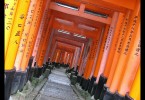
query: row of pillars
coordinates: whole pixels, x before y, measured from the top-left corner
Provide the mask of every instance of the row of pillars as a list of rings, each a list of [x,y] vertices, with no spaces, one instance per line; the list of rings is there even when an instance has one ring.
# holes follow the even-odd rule
[[[47,59],[49,59],[47,50],[50,49],[48,45],[50,41],[50,37],[52,37],[52,30],[51,26],[53,18],[53,17],[50,13],[49,8],[50,0],[5,0],[5,5],[4,3],[5,11],[5,44],[4,51],[5,49],[4,56],[5,66],[4,64],[5,72],[5,100],[9,100],[10,94],[14,93],[10,90],[13,88],[12,85],[13,79],[16,75],[21,74],[21,80],[19,80],[21,84],[19,88],[21,88],[20,91],[22,88],[22,84],[24,85],[25,81],[24,83],[26,77],[22,77],[28,75],[25,73],[28,73],[28,68],[29,70],[31,66],[33,67],[42,68],[44,63],[44,61],[46,65]],[[30,59],[32,64],[30,66]],[[36,62],[36,67],[35,65]]]
[[[53,50],[52,61],[59,62],[70,63],[71,67],[79,66],[79,75],[81,75],[87,80],[92,77],[96,77],[96,83],[98,83],[101,75],[107,78],[106,86],[108,87],[108,91],[112,93],[118,92],[121,96],[125,96],[127,92],[132,98],[136,100],[140,100],[140,2],[138,2],[134,10],[129,10],[125,13],[115,12],[114,13],[111,24],[106,26],[98,31],[96,38],[92,40],[81,49],[76,49],[75,52],[64,52],[59,49]],[[15,71],[25,73],[28,67],[29,58],[33,57],[32,66],[33,68],[36,62],[36,67],[41,68],[47,61],[50,49],[51,38],[53,35],[52,26],[51,26],[53,19],[53,15],[50,14],[49,8],[50,0],[5,0],[5,53],[4,57],[5,63],[5,72],[7,79],[9,75],[14,76]],[[6,80],[6,86],[12,82]],[[81,51],[81,55],[79,55]]]
[[[91,80],[92,77],[95,77],[96,79],[95,83],[99,85],[100,77],[104,77],[104,79],[108,79],[104,83],[106,88],[107,87],[108,88],[107,92],[111,94],[116,94],[123,98],[125,95],[129,95],[132,99],[136,100],[140,100],[140,48],[140,2],[138,1],[134,10],[128,10],[126,13],[114,12],[112,19],[112,21],[110,25],[106,25],[104,29],[98,33],[96,38],[92,40],[90,44],[90,48],[86,58],[82,59],[82,62],[79,67],[79,72],[78,70],[79,75],[83,77],[86,81]],[[113,95],[111,99],[108,99],[108,96],[104,96],[104,100],[113,100]],[[124,99],[120,99],[118,100],[122,100]],[[82,63],[86,62],[85,64]],[[114,99],[117,100],[119,99]]]

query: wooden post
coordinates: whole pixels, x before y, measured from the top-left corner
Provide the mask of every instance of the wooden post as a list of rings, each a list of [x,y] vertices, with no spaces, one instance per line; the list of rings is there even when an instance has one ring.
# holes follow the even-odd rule
[[[125,65],[125,71],[123,77],[122,75],[122,80],[121,80],[118,92],[120,95],[125,96],[126,92],[129,92],[130,90],[131,85],[133,82],[135,76],[135,72],[136,73],[140,63],[140,42],[141,44],[140,35],[140,25],[139,25],[136,36],[135,35],[135,39],[132,44],[131,51],[130,50],[127,60],[128,58],[128,60]]]
[[[20,66],[24,52],[24,51],[26,47],[27,40],[29,35],[31,25],[33,16],[34,16],[34,11],[36,7],[37,0],[32,0],[30,4],[27,17],[25,23],[24,28],[24,32],[23,30],[22,35],[19,46],[17,53],[17,56],[16,57],[14,66],[16,67],[16,71],[20,71],[21,70],[21,66]]]
[[[128,27],[128,23],[130,14],[130,12],[129,10],[125,16],[125,20],[124,18],[123,24],[121,28],[119,38],[117,44],[117,46],[115,50],[113,59],[112,62],[113,60],[111,67],[108,77],[108,79],[106,84],[109,88],[110,87],[112,80],[116,67],[116,65],[118,61],[120,54],[121,49],[122,51],[122,45],[125,39],[126,35],[126,31]]]
[[[131,51],[130,47],[131,47],[133,40],[134,42],[135,34],[137,33],[135,33],[139,23],[140,19],[139,17],[138,19],[138,17],[140,10],[140,3],[139,1],[136,5],[136,9],[132,12],[131,17],[129,24],[129,27],[127,31],[127,35],[123,44],[123,46],[121,52],[116,68],[113,78],[110,88],[110,90],[112,93],[116,93],[115,92],[118,88],[121,78],[123,72],[125,68],[124,64],[126,64],[124,63],[128,61],[127,57],[130,50]]]
[[[4,7],[5,11],[5,17],[4,15],[5,23],[5,32],[4,37],[5,37],[4,41],[5,51],[5,56],[3,57],[6,57],[6,54],[9,43],[10,38],[11,34],[11,32],[14,22],[15,15],[18,3],[18,0],[6,0],[4,1],[5,3]]]
[[[28,38],[25,50],[22,58],[23,58],[20,67],[21,65],[21,71],[25,71],[27,67],[29,59],[31,55],[31,50],[33,50],[32,46],[33,44],[34,41],[35,43],[34,39],[36,35],[37,37],[37,32],[36,28],[38,28],[38,24],[40,23],[38,23],[40,20],[40,16],[42,15],[39,15],[43,12],[41,12],[43,3],[43,0],[38,0],[37,3],[33,18],[32,25],[31,25],[29,34],[30,34]]]
[[[101,61],[103,54],[105,46],[105,45],[107,38],[109,29],[109,25],[106,25],[104,33],[102,43],[101,41],[101,46],[99,52],[98,58],[96,62],[95,69],[93,75],[95,77],[97,77],[100,66]]]
[[[118,12],[114,12],[114,13],[111,24],[109,30],[108,36],[107,37],[107,41],[106,42],[104,51],[100,65],[99,72],[98,73],[96,82],[98,83],[100,75],[104,72],[105,66],[108,56],[110,48],[110,45],[112,41],[112,37],[114,36],[114,32],[116,27],[117,22],[119,13]]]
[[[8,48],[7,47],[7,52],[5,60],[5,70],[10,70],[14,69],[14,65],[17,52],[21,37],[23,29],[24,29],[24,26],[26,18],[27,15],[30,2],[30,0],[20,0],[17,8],[15,17],[13,27],[11,33],[11,35]],[[25,9],[23,8],[24,6],[25,8]]]
[[[108,78],[108,76],[110,72],[111,67],[113,60],[114,54],[116,53],[114,53],[116,49],[117,43],[119,38],[120,32],[123,22],[124,18],[124,14],[123,13],[119,13],[118,22],[117,21],[116,27],[113,38],[112,39],[112,43],[110,44],[110,48],[107,60],[105,67],[106,66],[104,70],[104,76]]]
[[[36,56],[40,42],[42,34],[46,32],[47,28],[47,24],[49,20],[48,16],[51,16],[47,14],[49,13],[48,12],[50,1],[51,0],[47,0],[45,7],[45,8],[42,19],[41,20],[40,26],[36,40],[32,54],[33,58],[34,57],[32,65],[33,68],[34,66],[34,64],[36,60]]]

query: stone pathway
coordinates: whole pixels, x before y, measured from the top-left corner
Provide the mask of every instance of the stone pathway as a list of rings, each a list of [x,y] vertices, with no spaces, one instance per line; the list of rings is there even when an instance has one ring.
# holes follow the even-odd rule
[[[52,70],[52,72],[49,76],[47,81],[39,93],[35,99],[36,100],[80,100],[76,93],[73,90],[70,84],[70,81],[65,73],[65,69],[63,68],[58,68],[60,69],[56,69]]]

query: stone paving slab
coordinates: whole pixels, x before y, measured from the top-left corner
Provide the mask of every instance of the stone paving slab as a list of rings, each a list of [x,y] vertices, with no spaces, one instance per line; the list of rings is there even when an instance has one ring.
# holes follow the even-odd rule
[[[37,96],[38,97],[34,100],[80,100],[76,93],[75,93],[70,85],[70,81],[65,73],[65,69],[58,68],[60,69],[56,69],[52,71],[52,72],[49,76],[47,81],[44,86],[41,90]]]
[[[62,99],[51,97],[49,97],[45,95],[39,94],[35,100],[64,100]]]

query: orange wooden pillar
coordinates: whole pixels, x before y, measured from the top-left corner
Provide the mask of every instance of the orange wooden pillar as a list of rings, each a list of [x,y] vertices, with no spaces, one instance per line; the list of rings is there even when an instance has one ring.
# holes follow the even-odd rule
[[[128,23],[129,19],[128,21],[130,15],[130,11],[128,11],[125,16],[125,18],[123,22],[123,24],[121,28],[119,37],[116,48],[114,54],[113,60],[111,61],[113,61],[111,65],[110,71],[108,77],[108,79],[106,85],[108,87],[110,87],[112,80],[115,70],[117,64],[120,54],[122,47],[122,45],[125,39],[126,35],[126,31],[128,27]]]
[[[55,62],[55,60],[57,53],[57,48],[54,53],[54,55],[51,60],[53,62]]]
[[[40,28],[42,17],[43,19],[43,14],[45,10],[45,7],[47,7],[47,4],[46,4],[48,0],[43,0],[43,3],[42,3],[39,15],[40,16],[36,19],[38,20],[36,26],[37,27],[34,32],[37,34],[35,35],[34,36],[34,37],[32,41],[32,45],[30,51],[30,57],[31,57],[33,52],[35,43],[36,43],[36,39],[39,34],[38,35],[39,31],[39,28],[41,31],[41,26]]]
[[[81,52],[78,62],[79,70],[81,66],[81,63],[83,60],[84,46],[84,42],[81,47]]]
[[[76,47],[75,49],[72,62],[72,68],[76,66],[74,66],[76,55],[76,51],[77,53]]]
[[[114,36],[116,26],[117,24],[118,19],[119,15],[119,13],[118,12],[114,12],[112,19],[112,20],[109,30],[107,38],[105,45],[104,51],[102,57],[100,64],[99,68],[100,66],[97,77],[96,82],[98,85],[96,90],[94,96],[95,99],[99,99],[101,94],[102,88],[103,90],[103,85],[106,83],[107,79],[107,78],[103,76],[103,73],[106,66],[105,67],[106,64],[110,49],[113,38],[115,35]]]
[[[52,50],[50,50],[49,54],[52,59],[54,56],[54,55],[58,42],[56,42],[55,45],[53,43],[52,46],[53,44],[52,48],[53,46]],[[52,52],[52,53],[51,54],[51,52]]]
[[[65,64],[69,64],[68,63],[70,57],[70,53],[68,51],[66,58]]]
[[[32,65],[33,68],[34,66],[34,64],[36,60],[36,56],[40,42],[42,34],[46,32],[47,28],[47,24],[49,20],[48,17],[49,16],[51,15],[48,15],[48,12],[50,0],[47,0],[46,3],[44,11],[43,16],[41,20],[40,26],[37,37],[35,43],[34,48],[32,54],[33,58],[34,57]]]
[[[16,74],[15,72],[14,80],[12,84],[12,87],[11,94],[14,94],[18,91],[16,90],[21,90],[23,87],[26,81],[23,81],[27,79],[28,72],[24,71],[26,72],[22,71],[24,72],[21,71],[21,67],[20,65],[22,61],[23,54],[26,47],[27,37],[28,39],[30,28],[32,21],[34,10],[36,8],[36,4],[37,2],[38,1],[34,0],[30,2],[30,4],[27,16],[24,27],[21,38],[19,46],[17,53],[16,60],[15,58],[15,63],[14,65],[16,69]],[[29,65],[30,67],[30,64]],[[16,80],[18,81],[15,81]],[[18,85],[15,85],[16,84]]]
[[[55,62],[59,62],[59,59],[61,51],[60,48],[57,52],[57,54],[55,58]]]
[[[8,48],[9,41],[11,34],[12,27],[14,23],[14,20],[17,7],[18,3],[18,0],[6,0],[4,1],[5,5],[4,3],[5,14],[4,18],[5,20],[5,24],[4,22],[5,26],[5,30],[4,39],[5,37],[4,41],[4,45],[5,47],[4,46],[5,52],[4,50],[5,54],[4,52],[4,57],[6,57],[7,48]]]
[[[64,55],[65,55],[65,51],[63,50],[62,49],[60,55],[59,59],[59,63],[63,63]]]
[[[70,66],[68,67],[72,68],[72,63],[73,53],[70,53],[69,61],[68,62]]]
[[[22,0],[24,1],[19,1],[19,4],[16,11],[17,12],[15,16],[13,27],[11,33],[11,35],[8,48],[7,49],[7,54],[5,60],[5,70],[10,70],[14,69],[14,64],[16,56],[16,55],[18,48],[20,40],[24,26],[24,25],[26,18],[30,2],[30,0]],[[26,9],[23,9],[20,5],[26,6]]]
[[[91,41],[90,38],[86,44],[84,49],[85,49],[83,56],[83,60],[80,67],[79,72],[80,77],[82,75],[84,75],[84,73],[87,61],[89,54]]]
[[[86,46],[85,42],[82,46],[82,53],[80,58],[79,61],[78,66],[79,64],[78,75],[81,75],[82,67],[82,65],[84,61],[84,57],[86,50]]]
[[[47,34],[45,38],[44,37],[44,41],[42,49],[40,53],[40,56],[38,60],[38,67],[42,67],[44,58],[46,53],[46,51],[48,44],[50,36],[50,31],[49,29],[48,33],[45,34]]]
[[[97,77],[100,66],[101,61],[104,50],[106,41],[107,39],[109,29],[109,25],[106,25],[104,33],[102,43],[101,41],[101,46],[99,52],[98,58],[96,62],[95,69],[93,75],[93,77]]]
[[[65,64],[68,56],[68,52],[66,51],[64,52],[63,63]]]
[[[52,40],[54,37],[54,30],[53,28],[50,36],[49,42],[45,56],[44,62],[43,62],[45,65],[49,57],[49,54],[48,56],[52,42]],[[52,59],[51,57],[50,59]]]
[[[87,65],[86,66],[84,75],[86,79],[90,78],[91,73],[93,66],[93,65],[95,61],[96,52],[98,47],[98,41],[99,41],[102,30],[103,29],[99,29],[97,36],[92,42],[92,46],[91,44],[92,48],[91,46],[90,51],[91,49],[89,57],[87,61]],[[85,75],[85,73],[86,73],[86,74]]]
[[[37,0],[32,0],[34,1],[31,1],[29,8],[27,17],[25,23],[24,28],[24,32],[23,30],[22,35],[19,46],[17,53],[16,59],[15,60],[15,64],[14,65],[16,69],[16,71],[20,71],[21,70],[21,66],[20,66],[22,59],[24,51],[26,47],[26,43],[29,35],[31,25],[33,16],[34,15],[34,11],[36,7]]]
[[[107,60],[105,66],[107,67],[105,67],[103,75],[107,78],[108,78],[110,71],[113,60],[113,58],[115,54],[114,51],[115,53],[116,48],[120,33],[121,33],[120,30],[121,30],[124,18],[124,14],[123,13],[119,13],[118,19],[115,30],[114,35],[112,39],[112,41],[110,45],[110,48]]]
[[[110,88],[110,90],[112,93],[116,93],[114,92],[117,91],[119,84],[119,83],[121,79],[121,77],[125,67],[124,66],[125,62],[128,61],[127,57],[130,50],[130,48],[132,45],[132,41],[134,41],[135,36],[137,28],[138,28],[138,23],[139,25],[140,18],[138,18],[138,16],[140,9],[140,4],[138,1],[136,8],[131,15],[132,16],[131,18],[131,22],[129,24],[129,28],[127,32],[127,35],[123,44],[123,48],[122,48],[121,52],[116,68],[113,78]]]
[[[55,60],[57,53],[57,49],[56,49],[53,57],[51,61],[54,62],[55,62]]]
[[[72,67],[74,67],[75,71],[77,66],[78,60],[78,59],[80,48],[78,47],[76,47],[74,54]]]
[[[70,67],[71,68],[73,68],[72,64],[73,64],[74,53],[73,51],[71,58],[70,62],[71,60]]]
[[[52,40],[50,48],[51,48],[48,54],[49,57],[52,58],[53,58],[54,54],[54,52],[56,48],[58,42],[56,41],[55,32],[54,30],[54,36]]]
[[[104,28],[102,28],[102,29],[98,43],[98,48],[95,49],[98,49],[94,51],[96,51],[95,55],[94,62],[90,76],[90,78],[94,76],[93,75],[95,68],[98,57],[100,49],[101,43],[103,38],[104,32]]]
[[[46,29],[44,29],[41,36],[41,38],[39,39],[40,41],[39,44],[37,44],[37,48],[36,48],[36,46],[35,46],[35,49],[36,51],[34,51],[33,53],[35,52],[35,60],[33,61],[34,64],[34,61],[36,61],[38,63],[38,60],[40,56],[40,53],[42,49],[43,43],[46,34],[46,32],[48,28],[49,22],[50,20],[47,20],[48,23],[46,23]],[[49,19],[49,18],[48,18]],[[37,42],[38,42],[38,41]],[[37,49],[37,50],[36,49]]]
[[[82,84],[82,88],[86,90],[87,90],[87,84],[89,84],[89,82],[90,78],[89,80],[91,73],[95,58],[96,54],[96,51],[98,47],[98,42],[100,37],[101,31],[102,33],[102,28],[100,28],[97,32],[97,33],[96,37],[94,37],[91,44],[90,49],[88,56],[88,59],[86,59],[87,61],[86,62],[86,66],[84,71],[83,80],[84,80]]]
[[[96,82],[98,83],[100,75],[104,72],[105,66],[108,56],[110,48],[110,46],[112,41],[113,35],[114,37],[114,33],[118,19],[119,12],[118,14],[118,12],[114,12],[112,19],[111,26],[110,24],[109,32],[107,37],[107,41],[106,42],[104,51],[100,65],[99,72],[98,73]]]
[[[125,96],[126,93],[129,92],[134,79],[136,73],[140,63],[140,42],[141,44],[140,35],[140,28],[139,26],[134,40],[132,44],[133,44],[131,48],[130,47],[131,51],[130,50],[129,54],[127,58],[128,60],[124,66],[125,66],[125,72],[122,73],[124,73],[121,79],[122,79],[120,83],[119,90],[118,88],[118,93],[123,96]]]
[[[140,73],[141,75],[140,69],[140,65],[138,69],[138,70],[132,85],[131,88],[130,93],[129,91],[129,96],[135,100],[142,100],[140,99],[141,93],[140,95],[141,87],[141,81],[140,83],[141,78],[140,75],[141,77]]]
[[[38,57],[37,64],[38,62],[38,67],[42,68],[40,67],[42,67],[44,58],[48,44],[50,36],[52,30],[51,27],[52,29],[51,25],[53,21],[53,16],[51,16],[48,28],[46,32],[45,36],[43,40],[43,44],[41,44],[42,46],[40,53]]]
[[[29,6],[30,4],[30,0],[19,0],[18,4],[17,4],[18,6],[17,7],[15,16],[14,21],[10,35],[9,42],[7,46],[8,46],[7,49],[7,54],[5,56],[5,65],[4,67],[5,71],[4,75],[5,73],[5,81],[6,79],[5,86],[5,100],[9,100],[9,96],[10,98],[12,84],[15,73],[15,65],[14,67],[15,60],[17,53],[18,48],[20,41],[25,22],[28,11]],[[25,8],[25,9],[23,8],[24,6]],[[13,13],[12,11],[11,15]],[[14,8],[9,8],[12,9]],[[15,1],[14,3],[16,3]]]
[[[51,49],[52,54],[51,55],[49,51],[49,56],[51,56],[52,60],[52,62],[55,62],[55,59],[57,52],[56,53],[57,48],[56,48],[58,44],[57,40],[55,43],[56,44],[52,44],[53,46],[52,50],[53,48],[53,53]],[[55,37],[54,36],[54,38],[55,38]],[[52,41],[52,43],[53,43],[53,42]]]
[[[34,39],[37,35],[37,31],[39,27],[38,26],[40,25],[37,25],[41,23],[39,23],[40,21],[41,15],[39,15],[43,12],[41,12],[42,10],[42,6],[44,1],[42,0],[38,0],[37,2],[36,9],[35,10],[33,19],[32,24],[30,28],[30,30],[29,34],[30,34],[28,38],[25,50],[22,59],[23,57],[21,64],[21,71],[25,71],[27,67],[29,59],[31,55],[31,51],[33,50],[33,45],[35,41],[34,40],[36,39]]]

